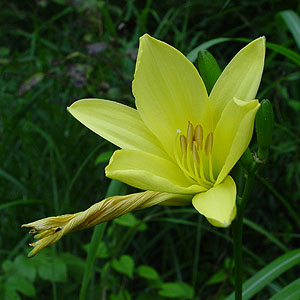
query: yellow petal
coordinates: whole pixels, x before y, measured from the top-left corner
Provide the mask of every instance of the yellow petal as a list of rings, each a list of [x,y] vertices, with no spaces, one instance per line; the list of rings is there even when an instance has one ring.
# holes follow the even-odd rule
[[[218,177],[216,183],[217,184],[221,183],[233,167],[249,145],[253,132],[254,121],[256,113],[260,105],[256,99],[248,102],[239,100],[234,97],[234,100],[228,103],[221,116],[214,133],[213,158],[213,168],[215,173]]]
[[[205,191],[206,189],[187,179],[179,167],[171,161],[145,152],[132,150],[126,150],[124,149],[116,151],[111,158],[109,165],[106,168],[106,175],[107,177],[121,181],[129,185],[142,189],[163,192],[172,193],[193,194],[201,191]]]
[[[255,99],[260,82],[263,70],[265,54],[265,37],[261,37],[253,41],[237,53],[235,57],[231,61],[224,70],[217,81],[209,97],[211,102],[214,107],[214,114],[215,126],[218,121],[224,108],[226,107],[227,103],[235,97],[246,101]]]
[[[134,109],[116,102],[99,99],[84,99],[75,102],[67,109],[71,114],[88,128],[109,141],[122,148],[140,150],[162,156],[166,156],[159,142],[144,124],[137,111]]]
[[[217,185],[205,192],[195,195],[192,201],[193,206],[203,215],[204,215],[211,224],[217,227],[228,227],[231,223],[235,217],[236,213],[236,186],[234,181],[229,175],[222,184]]]
[[[177,130],[186,131],[188,120],[194,124],[198,124],[204,111],[207,100],[207,93],[202,80],[198,72],[191,62],[179,51],[167,44],[151,37],[146,34],[140,38],[140,43],[133,85],[133,93],[135,97],[137,109],[146,125],[158,138],[169,154],[173,157],[174,138]]]

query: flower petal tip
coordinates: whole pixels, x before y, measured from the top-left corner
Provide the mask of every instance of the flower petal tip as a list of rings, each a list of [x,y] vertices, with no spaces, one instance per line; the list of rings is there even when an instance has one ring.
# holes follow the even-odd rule
[[[250,43],[247,45],[255,45],[255,46],[260,48],[261,46],[264,50],[266,47],[266,37],[264,36],[262,36],[254,40]]]
[[[147,33],[146,33],[139,38],[141,40],[147,39],[151,39],[152,37]]]

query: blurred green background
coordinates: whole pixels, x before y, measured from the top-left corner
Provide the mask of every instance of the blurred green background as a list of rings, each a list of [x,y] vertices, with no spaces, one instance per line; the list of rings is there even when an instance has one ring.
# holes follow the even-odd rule
[[[209,49],[223,68],[246,41],[239,40],[223,42],[220,37],[253,39],[264,34],[269,42],[264,73],[257,99],[269,98],[273,104],[276,124],[270,156],[267,162],[260,170],[252,196],[247,206],[244,234],[245,279],[249,277],[281,254],[300,246],[300,217],[299,200],[300,192],[299,127],[300,107],[299,94],[300,40],[299,1],[260,0],[228,1],[137,1],[57,0],[15,1],[0,3],[0,196],[1,229],[0,242],[0,300],[25,299],[78,299],[93,229],[70,234],[32,259],[27,259],[28,245],[34,239],[19,225],[45,217],[83,210],[105,197],[110,180],[105,178],[104,169],[115,147],[87,129],[66,112],[66,107],[79,98],[94,97],[115,100],[134,107],[131,89],[139,37],[146,32],[174,46],[187,55],[196,47],[212,40]],[[108,223],[98,249],[85,299],[127,300],[132,299],[224,299],[234,289],[231,229],[215,229],[191,207],[176,208],[154,207],[132,213]],[[258,294],[255,299],[268,299],[277,291],[299,275],[300,268],[294,267]],[[233,173],[237,181],[243,182],[241,167],[237,166]],[[118,189],[119,194],[136,191],[122,184]],[[256,150],[255,137],[250,148]]]

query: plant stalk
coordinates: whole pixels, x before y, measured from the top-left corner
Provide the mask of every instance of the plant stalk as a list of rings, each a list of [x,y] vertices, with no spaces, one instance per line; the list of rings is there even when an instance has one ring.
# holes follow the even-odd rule
[[[233,231],[234,251],[235,273],[235,300],[242,300],[242,294],[243,272],[242,249],[243,220],[246,204],[250,196],[250,195],[254,180],[254,171],[250,171],[247,176],[241,202],[239,206],[238,205],[238,210],[236,219],[233,224]]]

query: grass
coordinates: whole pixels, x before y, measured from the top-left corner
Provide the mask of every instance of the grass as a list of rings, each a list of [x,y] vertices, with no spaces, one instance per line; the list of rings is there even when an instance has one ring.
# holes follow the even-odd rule
[[[86,97],[95,97],[116,100],[133,107],[134,103],[131,88],[139,36],[146,32],[173,45],[186,54],[205,42],[222,37],[252,39],[263,34],[275,47],[268,49],[265,70],[258,98],[270,98],[274,108],[276,124],[270,156],[267,163],[260,171],[261,180],[257,180],[255,194],[249,201],[245,216],[250,219],[244,233],[244,249],[245,273],[248,278],[284,252],[285,248],[292,250],[299,247],[299,200],[300,196],[299,121],[300,116],[299,91],[299,23],[294,19],[299,13],[299,6],[295,3],[262,0],[254,2],[212,1],[169,1],[162,3],[154,1],[125,1],[121,7],[118,1],[42,1],[31,2],[12,1],[0,7],[1,24],[0,69],[0,162],[1,260],[0,299],[77,299],[80,292],[87,254],[86,246],[91,241],[92,230],[71,234],[32,260],[25,259],[30,238],[20,225],[43,217],[82,210],[105,197],[110,181],[104,176],[104,168],[114,147],[82,126],[65,109],[75,100]],[[177,285],[178,293],[177,299],[184,299],[193,292],[192,299],[223,299],[233,291],[231,229],[222,230],[213,228],[191,208],[155,207],[136,212],[127,220],[109,222],[99,245],[86,299],[165,299],[164,293],[169,287],[166,283],[185,282],[188,286]],[[218,43],[209,49],[223,68],[244,42],[231,41]],[[268,299],[279,289],[298,277],[299,266],[282,275],[254,299]],[[120,193],[135,191],[123,185]],[[150,269],[145,273],[139,271],[144,264]],[[256,150],[255,137],[250,149]]]

